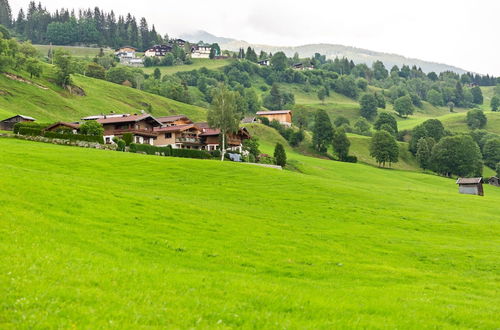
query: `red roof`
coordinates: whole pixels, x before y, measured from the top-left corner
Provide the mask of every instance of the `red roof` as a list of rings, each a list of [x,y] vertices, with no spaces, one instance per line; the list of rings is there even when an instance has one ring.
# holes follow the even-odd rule
[[[201,132],[200,136],[211,136],[220,135],[220,129],[204,128],[202,134]]]
[[[171,122],[181,119],[189,119],[187,116],[183,115],[174,115],[176,116],[171,116],[157,117],[156,119],[160,122],[162,123]]]
[[[146,119],[150,118],[157,122],[160,127],[161,123],[149,114],[141,114],[139,115],[132,115],[128,116],[120,117],[107,118],[97,119],[97,122],[104,124],[123,123],[126,122],[137,122]]]

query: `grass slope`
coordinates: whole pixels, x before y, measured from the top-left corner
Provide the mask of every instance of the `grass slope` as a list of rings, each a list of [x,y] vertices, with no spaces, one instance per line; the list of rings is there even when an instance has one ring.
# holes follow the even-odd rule
[[[185,114],[196,120],[205,120],[206,113],[205,109],[179,102],[124,86],[119,85],[100,80],[77,75],[73,77],[73,83],[85,90],[86,96],[73,95],[50,82],[50,70],[47,65],[45,77],[32,80],[49,89],[44,89],[22,82],[10,79],[0,74],[0,118],[8,117],[17,114],[22,114],[35,117],[39,121],[57,121],[62,120],[75,121],[84,116],[114,111],[118,113],[134,113],[152,106],[154,115]],[[28,78],[27,74],[16,73]]]
[[[3,328],[58,327],[111,328],[159,326],[163,327],[346,328],[388,327],[395,328],[497,328],[500,303],[498,281],[500,215],[494,207],[500,200],[500,189],[487,186],[485,197],[459,195],[453,180],[410,172],[378,169],[360,164],[347,164],[310,158],[304,164],[305,174],[224,162],[166,158],[75,148],[0,138],[2,184],[0,188],[0,296],[0,323]]]
[[[100,48],[94,47],[86,47],[70,46],[66,46],[52,45],[54,46],[46,45],[33,45],[38,51],[42,56],[47,56],[47,55],[51,47],[53,51],[57,49],[62,49],[68,51],[72,56],[77,57],[83,58],[87,57],[92,58],[98,55],[100,51]],[[109,48],[104,48],[103,50],[105,54],[109,54],[113,53],[113,50]]]
[[[156,68],[160,69],[162,75],[172,75],[177,72],[181,72],[201,69],[204,67],[211,70],[217,70],[222,68],[230,64],[234,60],[230,59],[211,60],[209,59],[192,59],[193,63],[189,65],[164,66],[142,68],[145,73],[152,74]]]

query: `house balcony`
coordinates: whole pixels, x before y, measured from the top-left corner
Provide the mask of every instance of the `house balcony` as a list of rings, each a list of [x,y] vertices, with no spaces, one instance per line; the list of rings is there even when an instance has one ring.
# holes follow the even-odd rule
[[[179,137],[177,138],[176,139],[176,143],[197,144],[201,144],[201,142],[200,138],[196,137]]]
[[[136,135],[148,137],[156,137],[157,133],[151,130],[147,129],[146,129],[145,129],[125,128],[127,129],[116,129],[112,131],[113,136],[114,135],[122,135],[126,133],[130,133],[134,135]]]

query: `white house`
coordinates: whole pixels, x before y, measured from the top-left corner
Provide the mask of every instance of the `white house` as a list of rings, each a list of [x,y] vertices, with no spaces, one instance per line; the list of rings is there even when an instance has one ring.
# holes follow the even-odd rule
[[[203,58],[207,59],[210,58],[211,46],[211,45],[203,43],[199,43],[191,46],[191,57],[194,58]]]

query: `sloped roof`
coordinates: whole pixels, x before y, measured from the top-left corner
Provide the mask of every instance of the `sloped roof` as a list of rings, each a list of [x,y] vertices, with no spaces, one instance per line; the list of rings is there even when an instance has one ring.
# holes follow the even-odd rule
[[[21,115],[19,114],[2,120],[0,121],[4,121],[12,119],[18,117],[20,117],[26,120],[35,121],[36,121],[36,119],[32,117]]]
[[[246,117],[244,118],[243,118],[241,122],[244,123],[253,123],[256,119],[256,117]]]
[[[142,120],[151,118],[154,122],[155,120],[160,127],[163,124],[157,120],[149,114],[141,114],[139,115],[133,115],[121,117],[107,118],[96,119],[98,123],[105,124],[121,123],[128,122],[137,122]]]
[[[287,114],[293,112],[290,110],[277,110],[275,111],[260,111],[255,114],[260,115],[265,115],[282,114]]]
[[[80,126],[80,124],[76,123],[62,122],[58,122],[45,128],[45,130],[49,130],[55,127],[60,126],[64,126],[69,127],[74,129],[78,129]]]
[[[456,183],[457,184],[461,184],[465,185],[470,184],[478,184],[482,182],[482,178],[480,177],[476,178],[459,178]]]
[[[172,115],[174,116],[169,116],[157,117],[156,119],[160,122],[162,123],[171,122],[181,119],[186,119],[190,120],[187,116],[183,115]]]

